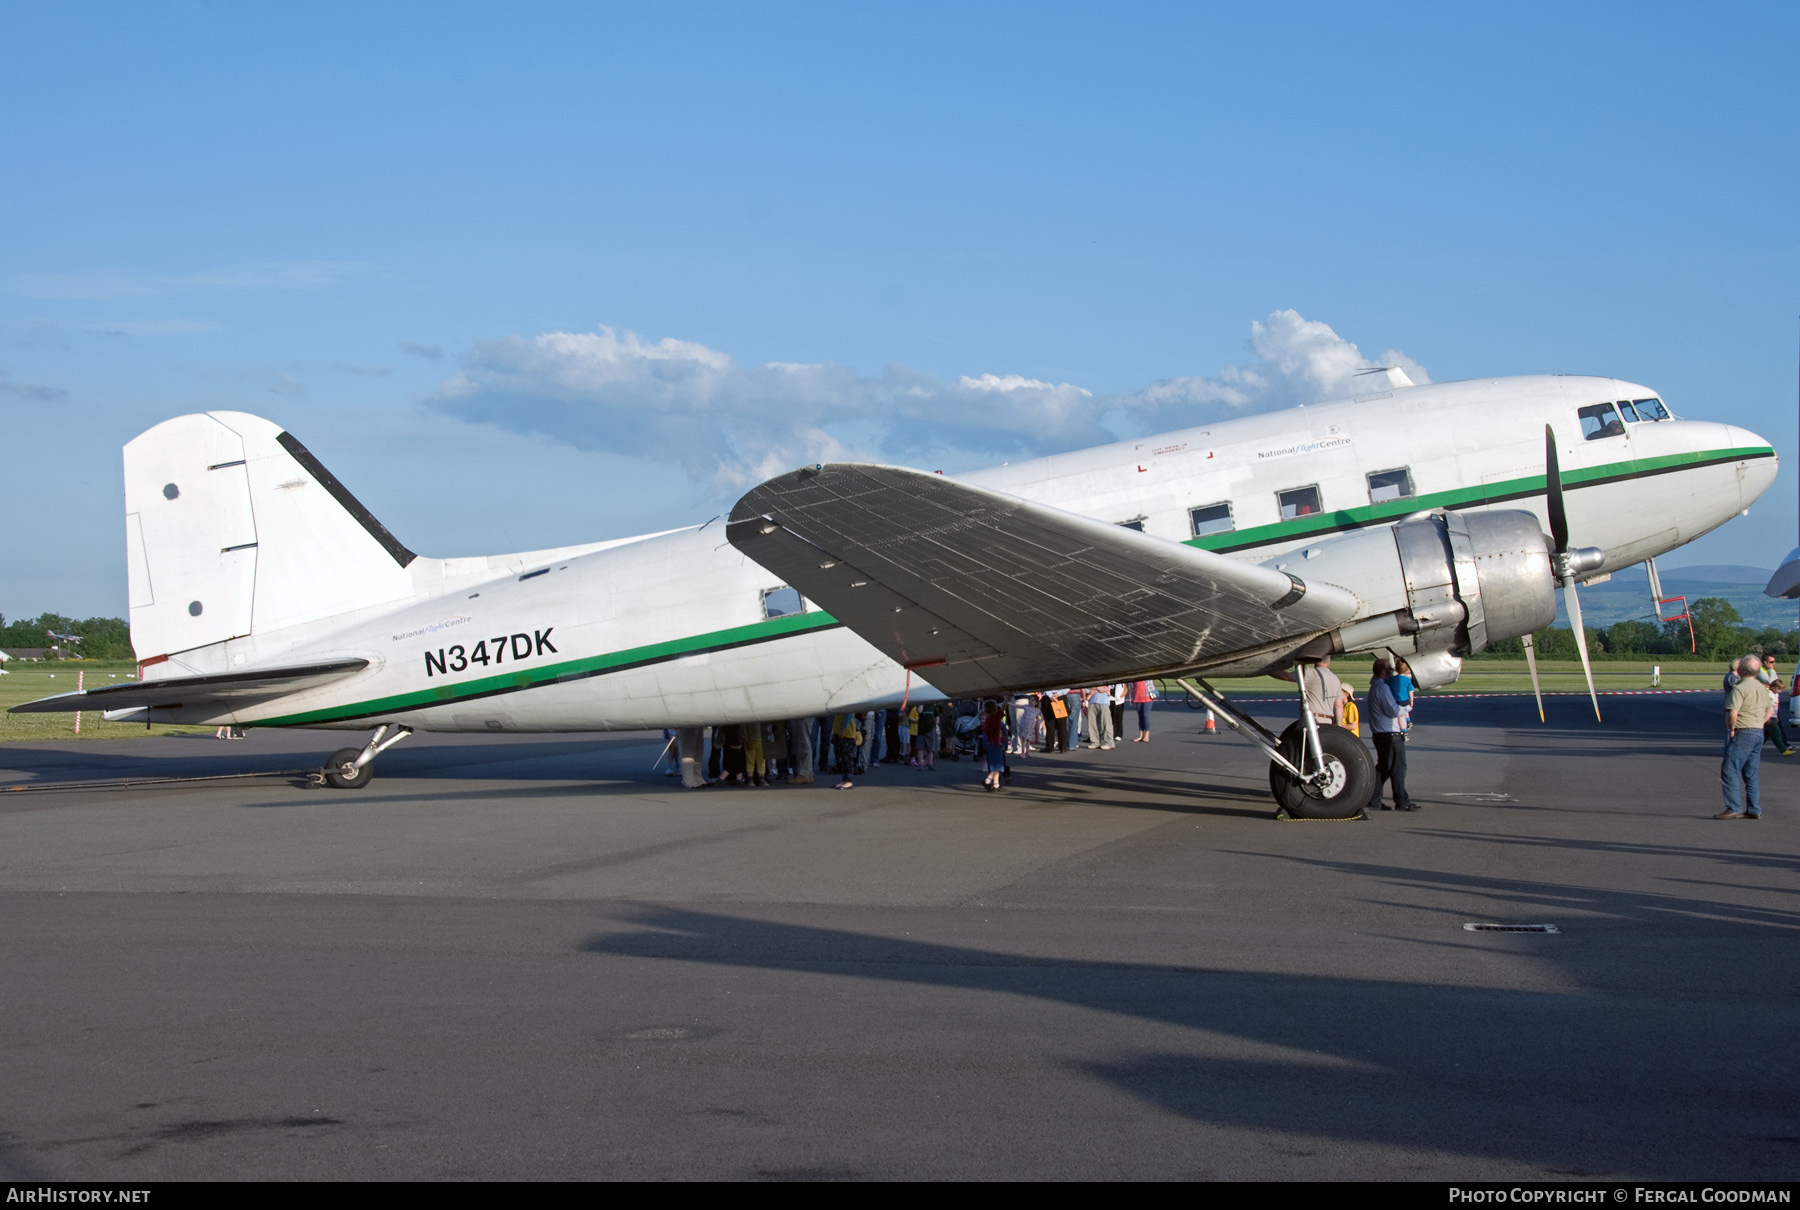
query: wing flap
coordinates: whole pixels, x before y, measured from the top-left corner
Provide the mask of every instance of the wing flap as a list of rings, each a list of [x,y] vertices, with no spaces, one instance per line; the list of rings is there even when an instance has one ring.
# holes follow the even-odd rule
[[[1232,655],[1298,645],[1354,615],[1356,599],[1338,587],[1306,584],[1292,576],[937,475],[881,465],[831,464],[776,477],[753,489],[733,508],[728,540],[892,658],[952,696],[1146,676],[1219,662]]]
[[[347,677],[369,666],[368,659],[355,658],[307,665],[112,685],[91,690],[57,695],[11,707],[8,713],[35,713],[216,706],[237,707],[260,703]]]

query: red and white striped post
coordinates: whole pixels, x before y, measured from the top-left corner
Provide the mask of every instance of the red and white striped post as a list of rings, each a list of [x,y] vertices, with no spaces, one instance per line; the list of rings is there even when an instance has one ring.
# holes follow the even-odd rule
[[[74,729],[74,733],[79,736],[81,727],[81,711],[75,712]],[[84,677],[84,670],[78,670],[77,685],[78,692],[83,691]]]

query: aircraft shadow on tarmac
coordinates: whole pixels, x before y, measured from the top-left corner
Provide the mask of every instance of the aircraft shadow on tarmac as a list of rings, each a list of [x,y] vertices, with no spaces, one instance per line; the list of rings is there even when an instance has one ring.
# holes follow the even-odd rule
[[[1275,808],[1266,786],[1205,783],[1193,780],[1189,772],[1174,769],[1159,777],[1114,767],[1087,766],[1081,778],[1031,765],[1014,766],[1015,776],[1007,792],[1013,800],[1039,801],[1053,806],[1076,801],[1088,805],[1171,811],[1183,814],[1267,818]],[[1116,797],[1125,793],[1145,796],[1131,801]]]
[[[0,747],[0,767],[28,772],[31,785],[50,785],[65,781],[273,774],[319,767],[334,748],[361,744],[362,733],[310,734],[311,744],[295,745],[300,733],[278,733],[284,748],[274,752],[256,745],[264,736],[255,734],[243,744],[165,746],[158,740],[131,740],[127,751],[101,751],[89,745],[38,747],[15,743]],[[638,735],[583,734],[580,738],[529,740],[499,743],[440,740],[396,749],[381,756],[377,774],[382,778],[467,779],[484,771],[511,781],[560,780],[593,775],[592,767],[571,772],[570,762],[605,762],[605,777],[648,781],[647,769],[656,749],[654,743]],[[0,773],[0,785],[13,780]]]
[[[855,792],[817,797],[808,791],[830,791],[832,775],[821,773],[811,787],[776,787],[788,795],[807,794],[803,804],[837,806],[847,801],[892,806],[870,800],[870,792],[905,790],[934,795],[977,795],[996,805],[1055,808],[1069,805],[1172,812],[1181,814],[1267,819],[1274,809],[1265,787],[1194,782],[1179,770],[1161,778],[1120,773],[1116,768],[1088,767],[1081,779],[1067,774],[1051,778],[1020,774],[1004,794],[991,800],[983,794],[971,768],[965,778],[900,781],[887,776],[858,778]],[[508,786],[502,795],[509,800],[573,798],[600,799],[670,797],[699,801],[699,793],[724,802],[743,796],[748,804],[765,793],[752,788],[721,786],[702,792],[688,792],[670,779],[638,777],[635,773],[598,780],[594,770],[564,770],[538,773],[538,780],[554,780],[560,784]],[[417,803],[493,801],[497,793],[492,787],[384,792],[379,781],[372,788],[342,797],[345,804],[366,808]],[[314,798],[243,802],[244,809],[258,810],[308,805]],[[508,769],[502,774],[508,782],[526,780]],[[468,769],[444,775],[470,778]]]
[[[1592,953],[1569,966],[1578,981],[1592,962],[1594,990],[1520,990],[1124,962],[1070,961],[655,906],[636,911],[628,929],[595,935],[577,948],[608,957],[712,964],[818,976],[795,994],[829,995],[832,977],[934,986],[983,995],[1022,996],[1194,1030],[1192,1048],[1059,1060],[1131,1095],[1197,1122],[1262,1131],[1287,1131],[1323,1149],[1351,1141],[1524,1162],[1551,1176],[1619,1174],[1672,1178],[1727,1173],[1739,1179],[1793,1179],[1800,1171],[1800,1126],[1790,1092],[1791,1061],[1772,1061],[1784,1035],[1787,1003],[1745,996],[1723,1029],[1712,995],[1743,983],[1742,954],[1720,958],[1721,946],[1684,948],[1683,992],[1621,994]],[[1713,921],[1726,906],[1663,896],[1544,886],[1509,889],[1520,904],[1570,906],[1571,899],[1617,920],[1653,924],[1673,912]],[[1382,878],[1451,880],[1446,875],[1391,867],[1364,867]],[[1800,918],[1760,912],[1743,923],[1792,928]],[[1529,938],[1546,956],[1568,938]],[[1494,894],[1494,880],[1471,879],[1469,889]],[[1107,1035],[1097,1032],[1088,1051],[1107,1049]],[[1494,948],[1490,938],[1472,939],[1464,946]]]
[[[1423,829],[1421,834],[1463,842],[1477,842],[1494,845],[1555,848],[1622,856],[1666,856],[1717,862],[1724,865],[1752,868],[1766,868],[1800,874],[1800,857],[1788,854],[1691,846],[1569,837],[1548,837],[1511,834],[1504,835],[1448,829]],[[1756,888],[1787,895],[1800,894],[1793,886]],[[1255,856],[1269,856],[1259,852]]]
[[[1532,915],[1567,920],[1572,912],[1584,918],[1579,927],[1591,931],[1624,927],[1665,926],[1678,919],[1697,924],[1709,923],[1736,929],[1748,924],[1800,931],[1800,910],[1779,910],[1663,892],[1598,888],[1360,862],[1313,858],[1260,851],[1236,851],[1238,856],[1282,862],[1344,874],[1375,885],[1475,896],[1488,905],[1498,902],[1519,909],[1516,919]],[[1727,866],[1751,866],[1790,872],[1800,871],[1800,861],[1788,856],[1683,846],[1627,846],[1549,838],[1496,837],[1445,831],[1446,836],[1504,844],[1524,843],[1645,856],[1679,856],[1696,862],[1715,861]],[[1761,887],[1686,880],[1686,885],[1724,885],[1733,889],[1787,896],[1796,893],[1784,878],[1783,884]],[[1370,899],[1369,903],[1420,911],[1419,905]],[[1466,912],[1444,907],[1442,915],[1459,922],[1467,918]]]

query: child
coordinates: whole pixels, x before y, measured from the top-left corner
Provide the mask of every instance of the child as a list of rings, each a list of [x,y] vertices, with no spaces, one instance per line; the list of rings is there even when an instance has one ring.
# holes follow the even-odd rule
[[[986,704],[982,722],[982,733],[986,770],[983,784],[986,791],[993,792],[1001,788],[1002,775],[1005,769],[1008,730],[1005,713],[998,701],[990,700]]]
[[[934,705],[926,705],[918,708],[917,723],[918,727],[916,748],[920,768],[935,769],[938,745],[937,728],[937,711]]]
[[[840,781],[835,788],[840,790],[854,788],[851,778],[861,740],[856,713],[837,714],[833,732],[833,747]]]
[[[1411,706],[1415,685],[1410,667],[1405,660],[1396,658],[1396,670],[1388,682],[1398,705],[1404,708]]]

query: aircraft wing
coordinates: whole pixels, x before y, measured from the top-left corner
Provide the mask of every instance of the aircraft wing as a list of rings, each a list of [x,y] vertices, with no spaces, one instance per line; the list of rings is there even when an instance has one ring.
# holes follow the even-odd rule
[[[876,465],[833,463],[779,476],[750,491],[736,504],[726,530],[730,542],[882,651],[950,696],[1114,681],[1217,666],[1265,655],[1270,662],[1353,616],[1359,603],[1348,592],[1037,503],[923,472]]]
[[[159,708],[216,706],[228,709],[256,704],[346,677],[368,666],[368,659],[353,658],[315,664],[211,675],[130,682],[44,698],[11,707],[9,713],[105,711],[144,707]]]

